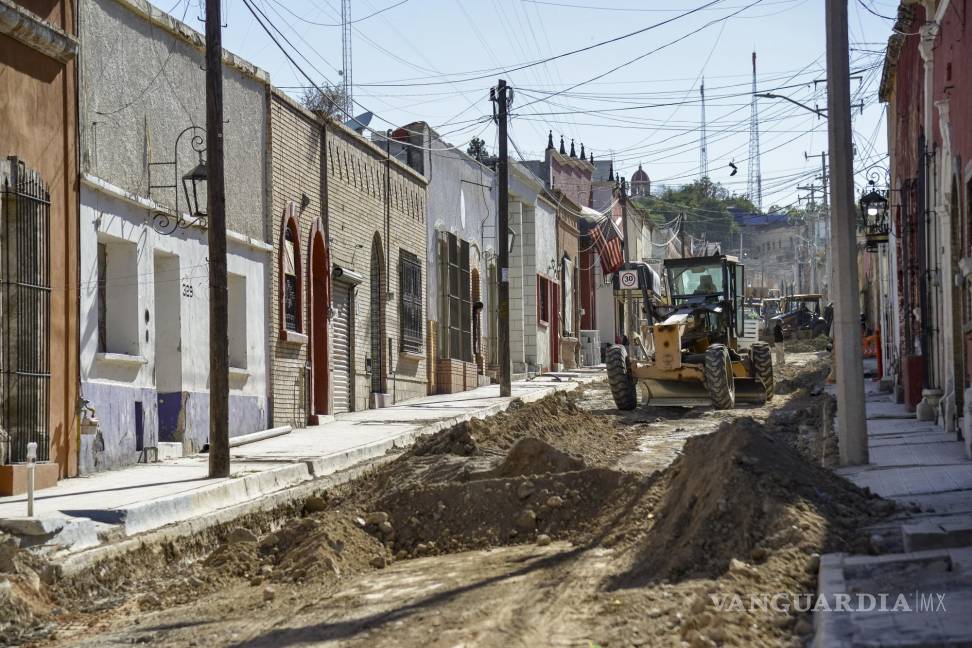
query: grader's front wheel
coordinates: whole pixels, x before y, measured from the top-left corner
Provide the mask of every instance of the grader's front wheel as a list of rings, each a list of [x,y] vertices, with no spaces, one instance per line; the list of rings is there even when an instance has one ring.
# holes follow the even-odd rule
[[[735,405],[735,386],[729,353],[725,346],[719,344],[711,346],[706,350],[704,360],[704,373],[705,385],[713,405],[717,409],[733,409]]]
[[[624,346],[614,345],[608,348],[605,358],[609,382],[614,402],[619,410],[634,410],[637,405],[637,391],[635,382],[629,373],[627,351]]]
[[[773,398],[775,391],[773,367],[771,350],[768,344],[764,343],[754,343],[751,348],[751,356],[755,377],[763,384],[765,395],[765,401],[769,401]]]

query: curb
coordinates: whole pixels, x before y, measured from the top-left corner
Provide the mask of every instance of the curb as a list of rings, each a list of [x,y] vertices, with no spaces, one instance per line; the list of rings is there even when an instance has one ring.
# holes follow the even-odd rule
[[[149,543],[187,536],[233,520],[249,513],[276,508],[320,490],[346,482],[372,467],[392,458],[387,455],[390,450],[408,447],[420,436],[431,434],[475,418],[485,418],[504,411],[517,399],[524,403],[534,402],[558,391],[570,391],[603,378],[599,373],[566,382],[552,382],[530,392],[478,410],[427,422],[377,441],[326,456],[295,459],[279,467],[235,478],[231,477],[202,490],[150,500],[123,509],[85,512],[94,521],[120,525],[123,538],[116,542],[107,540],[100,545],[76,551],[66,550],[57,562],[63,576],[71,576],[105,559],[135,550]],[[265,461],[258,456],[246,458],[252,462]]]

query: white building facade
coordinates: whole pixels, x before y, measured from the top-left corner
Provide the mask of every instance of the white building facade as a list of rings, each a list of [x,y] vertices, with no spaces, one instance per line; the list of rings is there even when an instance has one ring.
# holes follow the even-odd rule
[[[82,418],[98,422],[83,428],[80,456],[81,471],[89,472],[153,459],[160,442],[180,443],[186,453],[197,451],[209,442],[209,323],[208,250],[205,220],[194,219],[182,178],[204,158],[205,101],[202,36],[149,4],[132,0],[85,0],[81,3],[83,64],[81,73],[80,346],[81,395],[88,407]],[[224,52],[226,187],[230,373],[230,434],[234,436],[267,428],[268,405],[266,324],[270,247],[266,242],[267,146],[267,73]],[[162,47],[169,58],[164,70],[169,88],[152,90]],[[199,195],[200,211],[205,209],[205,192]]]

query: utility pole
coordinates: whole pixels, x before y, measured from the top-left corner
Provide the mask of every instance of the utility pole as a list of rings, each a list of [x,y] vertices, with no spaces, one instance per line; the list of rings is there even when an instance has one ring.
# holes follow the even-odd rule
[[[228,420],[228,310],[224,174],[221,18],[220,0],[206,0],[206,105],[207,159],[207,200],[210,310],[209,314],[210,380],[209,478],[229,477],[230,471]]]
[[[833,282],[834,304],[834,337],[837,386],[837,424],[841,465],[867,464],[869,460],[863,378],[861,333],[859,319],[856,220],[854,215],[852,136],[849,78],[848,8],[846,0],[826,0],[826,23],[829,151],[831,156],[832,226],[831,247],[833,255],[833,272],[838,281]]]
[[[491,100],[498,103],[495,111],[498,121],[499,156],[498,165],[498,217],[497,238],[499,273],[498,298],[499,298],[498,315],[499,329],[500,397],[508,397],[512,396],[511,384],[510,313],[509,284],[509,195],[508,144],[508,88],[505,80],[500,79],[497,88],[491,89]]]
[[[809,205],[812,205],[812,219],[808,226],[808,236],[807,241],[810,260],[810,292],[814,293],[818,293],[817,267],[817,240],[818,218],[819,210],[816,201],[816,184],[812,182],[809,186],[805,185],[800,185],[796,188],[802,191],[810,191],[810,197]]]
[[[822,238],[829,243],[831,236],[831,229],[829,213],[828,189],[827,152],[820,152],[821,165],[822,199],[818,218],[822,217],[824,226],[824,234]],[[825,262],[824,277],[826,281],[827,290],[825,294],[829,299],[830,295],[830,288],[833,284],[831,270],[832,251],[825,247],[824,252]],[[808,161],[811,156],[805,152],[805,159]],[[815,242],[817,239],[817,233],[815,232]]]
[[[619,199],[622,211],[623,255],[625,264],[633,263],[635,252],[629,225],[630,220],[628,210],[627,188],[625,179],[621,177],[619,188]],[[624,319],[622,335],[632,334],[629,340],[633,339],[633,335],[637,328],[637,319],[634,315],[630,291],[626,290],[624,294]]]

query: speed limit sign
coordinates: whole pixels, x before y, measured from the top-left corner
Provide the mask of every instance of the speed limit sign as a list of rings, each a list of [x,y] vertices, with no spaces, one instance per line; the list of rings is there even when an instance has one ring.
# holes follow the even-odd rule
[[[624,270],[619,273],[619,284],[622,289],[633,289],[638,287],[638,273],[634,270]]]

